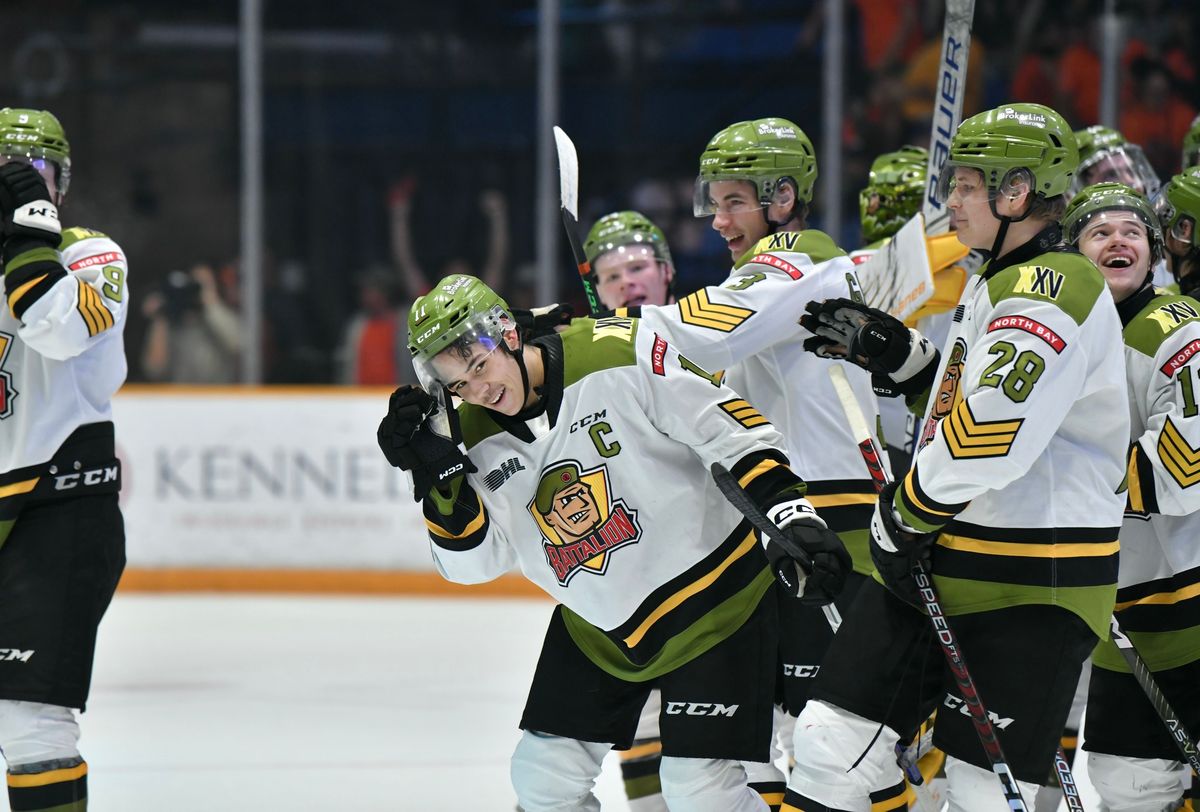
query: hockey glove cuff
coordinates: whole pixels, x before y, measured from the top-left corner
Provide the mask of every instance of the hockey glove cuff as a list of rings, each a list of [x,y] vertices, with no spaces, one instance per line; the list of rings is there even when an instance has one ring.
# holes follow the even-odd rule
[[[768,518],[782,531],[783,539],[779,540],[767,537],[765,549],[772,571],[786,592],[806,605],[821,606],[831,603],[844,587],[846,577],[852,568],[852,561],[841,540],[816,513],[811,503],[806,498],[796,498],[777,504],[767,512]]]
[[[893,482],[884,486],[879,495],[871,521],[869,546],[872,560],[885,586],[900,599],[919,608],[924,605],[912,575],[912,569],[918,562],[928,570],[937,533],[920,533],[904,525],[897,519],[893,506],[897,483]]]
[[[428,426],[428,419],[438,408],[437,402],[421,388],[406,384],[394,391],[389,401],[389,409],[379,426],[377,433],[378,444],[391,465],[411,473],[413,478],[415,501],[421,502],[435,486],[445,493],[450,493],[453,479],[477,470],[455,442],[436,433]]]
[[[17,161],[0,165],[0,215],[3,219],[2,234],[5,244],[5,255],[13,256],[31,248],[44,247],[57,248],[61,241],[61,227],[56,206],[51,202],[49,192],[45,182],[37,170],[27,163]]]

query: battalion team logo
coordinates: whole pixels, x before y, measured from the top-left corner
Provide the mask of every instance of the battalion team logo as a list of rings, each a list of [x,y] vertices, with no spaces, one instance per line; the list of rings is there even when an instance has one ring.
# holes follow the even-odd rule
[[[923,447],[933,438],[938,421],[949,415],[962,398],[961,381],[966,359],[966,343],[960,338],[953,344],[939,388],[933,395],[934,400],[930,415],[923,429],[918,447]]]
[[[611,553],[618,548],[639,542],[642,531],[637,521],[637,511],[629,508],[622,498],[612,499],[605,464],[585,471],[574,459],[552,464],[545,469],[538,484],[535,497],[527,506],[544,537],[543,546],[547,561],[560,585],[565,586],[582,569],[598,575],[605,574]]]
[[[13,402],[18,393],[13,387],[11,373],[3,369],[5,361],[15,338],[8,333],[0,332],[0,420],[13,415]]]

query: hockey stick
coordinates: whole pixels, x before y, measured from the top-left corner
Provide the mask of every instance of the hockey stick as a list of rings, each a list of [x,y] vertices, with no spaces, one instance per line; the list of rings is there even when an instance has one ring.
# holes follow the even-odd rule
[[[780,528],[773,523],[750,497],[733,476],[720,462],[713,462],[710,467],[710,471],[718,487],[729,502],[763,535],[773,539],[787,547],[794,547],[793,543],[785,537]],[[842,622],[840,614],[836,606],[831,603],[821,608],[832,630],[836,633]],[[806,574],[812,571],[812,561],[806,558],[797,562]],[[785,582],[791,577],[786,571],[780,579]],[[803,593],[803,581],[798,591]]]
[[[1190,734],[1155,682],[1151,672],[1145,662],[1138,653],[1131,640],[1123,633],[1114,614],[1110,621],[1113,640],[1144,692],[1170,733],[1185,761],[1196,773],[1200,774],[1200,755],[1198,755],[1196,741]]]
[[[966,81],[970,44],[970,33],[974,10],[974,0],[947,0],[938,78],[935,88],[925,195],[922,207],[926,234],[934,236],[949,229],[949,217],[943,201],[937,199],[938,175],[949,156],[951,140],[962,118],[963,101],[966,91]]]
[[[575,146],[569,136],[559,126],[554,126],[553,131],[556,145],[560,177],[560,201],[562,221],[573,256],[576,262],[590,311],[594,315],[602,311],[595,288],[593,274],[579,239],[578,204],[578,178],[579,172],[577,152]]]
[[[912,568],[912,574],[949,667],[963,696],[982,746],[1000,782],[1011,810],[1028,810],[1004,755],[994,727],[991,723],[963,657],[957,638],[950,626],[940,605],[940,600],[929,573],[918,561]],[[882,457],[869,431],[864,417],[840,365],[832,365],[828,371],[842,406],[845,417],[877,489],[890,481],[887,468],[881,464]],[[1083,810],[1070,768],[1060,747],[1056,754],[1054,766],[1070,810]]]

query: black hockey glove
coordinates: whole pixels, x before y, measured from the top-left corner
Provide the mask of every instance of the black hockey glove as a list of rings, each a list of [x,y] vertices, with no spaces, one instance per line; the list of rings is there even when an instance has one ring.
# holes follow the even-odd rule
[[[477,470],[455,441],[441,436],[428,427],[427,420],[439,407],[435,399],[418,386],[402,385],[390,396],[388,413],[381,421],[377,434],[378,443],[389,463],[395,467],[412,473],[415,501],[421,502],[435,486],[446,492],[454,478]],[[457,435],[457,424],[455,410],[451,408],[449,415],[453,434]]]
[[[888,397],[915,394],[929,386],[936,371],[939,355],[937,349],[919,333],[884,311],[844,298],[809,302],[799,324],[815,335],[803,342],[804,349],[824,358],[850,361],[872,373],[872,384],[877,394]]]
[[[57,248],[61,241],[61,228],[56,207],[51,201],[46,183],[37,170],[27,163],[15,161],[0,166],[0,234],[5,242],[16,237],[19,251],[42,246]]]
[[[893,482],[883,486],[871,521],[869,546],[872,560],[886,587],[900,599],[919,608],[923,608],[924,604],[912,574],[914,564],[921,563],[928,572],[932,551],[937,533],[915,533],[899,525],[893,515],[893,502],[897,484]]]
[[[785,591],[803,604],[816,607],[830,604],[843,588],[847,574],[852,570],[852,560],[840,538],[829,529],[806,498],[798,497],[775,505],[767,511],[768,518],[782,531],[783,541],[767,537],[765,551],[773,572]]]
[[[573,308],[568,304],[555,304],[526,310],[522,309],[513,309],[512,314],[522,332],[523,337],[527,340],[555,333],[558,328],[568,326],[574,314]]]

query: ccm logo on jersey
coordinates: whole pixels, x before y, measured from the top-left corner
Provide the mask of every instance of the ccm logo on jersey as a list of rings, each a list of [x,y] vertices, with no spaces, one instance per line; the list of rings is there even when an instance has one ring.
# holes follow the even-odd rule
[[[55,477],[55,490],[60,491],[69,490],[81,486],[87,487],[117,481],[119,469],[118,465],[113,465],[86,471],[59,475]]]
[[[671,715],[708,716],[720,716],[733,717],[740,706],[736,704],[727,706],[719,703],[673,702],[667,702],[666,707],[666,714]]]
[[[964,716],[970,716],[971,712],[966,701],[959,697],[947,694],[943,703],[946,708],[957,711]],[[1004,730],[1015,721],[1013,718],[1004,718],[989,710],[987,715],[993,726],[999,729]]]
[[[0,648],[0,661],[5,662],[17,661],[28,662],[35,652],[35,650],[24,650],[9,648]]]
[[[68,266],[70,270],[80,270],[91,266],[107,264],[123,261],[123,257],[117,252],[105,252],[83,258],[73,263]]]
[[[811,678],[816,677],[820,669],[820,665],[811,665],[783,664],[783,670],[784,676],[788,676],[800,678]]]
[[[1039,322],[1024,316],[1008,316],[994,319],[987,328],[988,333],[1004,329],[1016,329],[1026,332],[1039,338],[1049,345],[1057,354],[1061,354],[1067,343],[1052,330]]]

